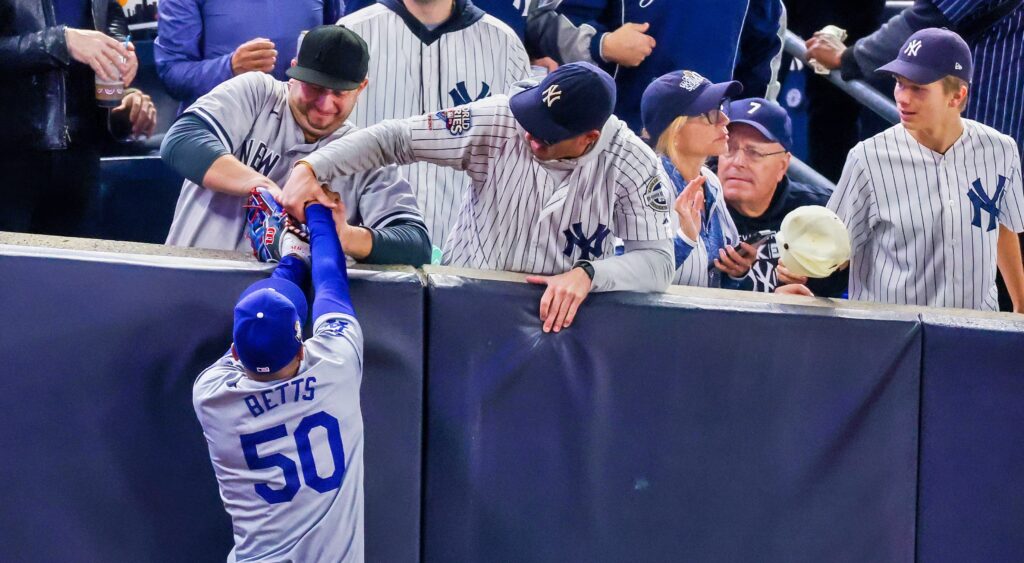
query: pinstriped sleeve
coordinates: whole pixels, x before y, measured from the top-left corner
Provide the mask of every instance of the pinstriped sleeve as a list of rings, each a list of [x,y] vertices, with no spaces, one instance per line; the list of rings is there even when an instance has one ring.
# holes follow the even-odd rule
[[[849,154],[840,181],[828,202],[827,207],[838,215],[843,221],[849,231],[853,253],[867,243],[872,229],[878,218],[878,211],[871,185],[869,172],[864,165],[864,150],[862,142],[853,148]]]
[[[672,199],[667,188],[671,183],[660,162],[652,153],[651,158],[624,158],[616,183],[615,204],[613,213],[614,229],[615,235],[622,239],[639,241],[673,239],[673,233],[669,216]]]
[[[1022,179],[1021,162],[1018,147],[1012,139],[1008,139],[1010,146],[1008,150],[1008,155],[1012,162],[1007,180],[1005,200],[1002,205],[1000,216],[1000,222],[1010,229],[1017,233],[1024,232],[1024,183]]]

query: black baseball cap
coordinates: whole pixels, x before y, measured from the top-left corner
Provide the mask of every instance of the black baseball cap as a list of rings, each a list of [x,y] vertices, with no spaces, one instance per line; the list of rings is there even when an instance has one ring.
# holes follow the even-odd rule
[[[297,64],[286,71],[287,76],[298,80],[334,90],[352,90],[358,88],[367,75],[369,55],[367,44],[359,35],[344,26],[332,25],[322,25],[310,30],[303,39],[297,57]]]

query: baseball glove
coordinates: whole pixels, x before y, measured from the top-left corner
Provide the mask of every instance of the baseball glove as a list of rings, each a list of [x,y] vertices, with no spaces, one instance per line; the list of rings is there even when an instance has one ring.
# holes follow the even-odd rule
[[[276,202],[268,189],[261,187],[253,189],[244,207],[246,211],[246,233],[252,247],[254,256],[261,262],[279,262],[283,256],[297,255],[308,263],[310,254],[308,229],[284,211],[282,207]]]

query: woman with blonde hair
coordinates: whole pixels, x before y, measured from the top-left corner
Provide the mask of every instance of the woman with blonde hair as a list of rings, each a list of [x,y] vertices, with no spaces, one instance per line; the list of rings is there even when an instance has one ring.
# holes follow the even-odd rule
[[[756,256],[756,249],[740,241],[737,229],[726,207],[721,184],[717,177],[705,164],[707,158],[727,152],[729,120],[724,111],[725,101],[743,91],[740,82],[712,83],[698,73],[683,70],[663,75],[648,86],[641,101],[645,137],[660,157],[668,177],[673,183],[675,199],[672,218],[680,225],[675,238],[676,284],[741,289],[750,283],[746,276]]]

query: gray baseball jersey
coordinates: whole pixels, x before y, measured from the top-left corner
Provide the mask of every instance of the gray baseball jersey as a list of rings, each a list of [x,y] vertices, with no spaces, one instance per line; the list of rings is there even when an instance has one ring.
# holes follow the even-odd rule
[[[405,118],[463,104],[495,94],[506,94],[514,82],[528,76],[530,71],[527,54],[515,32],[496,18],[486,14],[466,26],[446,24],[436,32],[438,37],[425,37],[422,30],[414,31],[396,11],[382,4],[376,4],[346,16],[337,22],[357,32],[369,46],[369,83],[350,119],[359,127],[367,127],[387,119]],[[442,248],[470,181],[466,175],[456,170],[422,162],[402,167],[403,173],[410,181],[425,219],[433,244]]]
[[[919,144],[902,125],[897,125],[855,146],[851,151],[838,186],[827,205],[838,214],[850,231],[852,249],[849,297],[855,299],[889,303],[990,310],[999,308],[995,281],[999,222],[1015,232],[1024,231],[1024,199],[1018,150],[1013,139],[979,123],[964,119],[964,133],[943,156]]]
[[[228,353],[197,377],[193,390],[193,405],[204,432],[223,503],[231,518],[235,544],[227,561],[364,561],[363,424],[360,403],[364,335],[356,318],[331,312],[315,320],[313,336],[304,343],[305,356],[296,375],[291,379],[260,383],[246,376],[241,364]]]
[[[186,112],[199,117],[213,130],[227,149],[244,164],[283,186],[295,162],[320,147],[353,131],[355,127],[347,122],[331,135],[312,143],[306,141],[288,106],[287,96],[289,85],[263,73],[251,72],[243,74],[221,84],[195,102]],[[183,185],[166,243],[170,245],[230,250],[246,250],[250,247],[244,231],[245,217],[244,203],[246,198],[208,190],[186,179]],[[410,187],[395,165],[353,175],[335,178],[330,187],[343,198],[350,224],[381,228],[399,219],[423,220]]]
[[[445,264],[473,268],[547,274],[565,273],[579,259],[595,260],[614,256],[614,237],[634,241],[668,241],[672,238],[666,193],[667,179],[656,155],[614,115],[608,119],[592,149],[578,159],[541,162],[533,156],[522,129],[510,111],[508,96],[498,95],[470,104],[402,120],[387,121],[330,144],[306,158],[322,179],[389,162],[425,161],[465,171],[473,181],[445,247]]]

